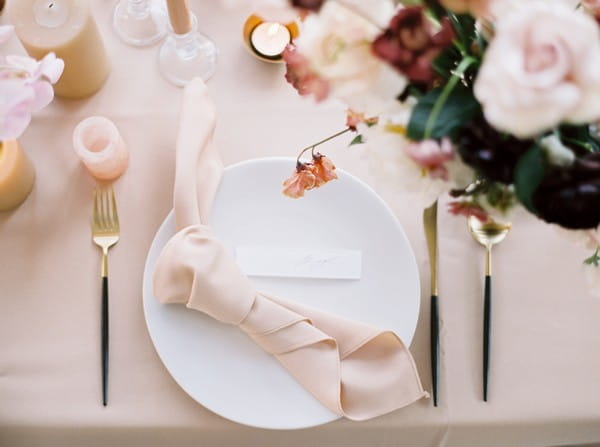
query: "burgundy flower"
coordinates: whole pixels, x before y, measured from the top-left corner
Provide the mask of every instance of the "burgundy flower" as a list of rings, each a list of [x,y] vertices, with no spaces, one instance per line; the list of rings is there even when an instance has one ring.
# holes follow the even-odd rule
[[[292,6],[302,9],[316,12],[319,11],[325,0],[291,0]]]
[[[451,214],[456,215],[461,215],[467,217],[467,218],[472,216],[476,218],[482,222],[488,222],[489,216],[485,210],[481,206],[477,204],[472,202],[460,201],[454,201],[449,203],[448,204],[448,210]]]
[[[450,45],[455,37],[454,31],[448,19],[444,18],[441,23],[441,29],[436,33],[432,30],[431,23],[424,13],[421,6],[401,8],[392,19],[388,27],[372,44],[372,49],[376,56],[392,65],[412,81],[424,83],[430,83],[435,75],[431,63],[443,49]]]
[[[308,59],[298,52],[296,48],[292,45],[288,45],[283,54],[283,59],[286,63],[286,73],[285,78],[298,92],[302,96],[313,95],[317,103],[323,100],[329,95],[329,83],[317,75],[311,68]]]

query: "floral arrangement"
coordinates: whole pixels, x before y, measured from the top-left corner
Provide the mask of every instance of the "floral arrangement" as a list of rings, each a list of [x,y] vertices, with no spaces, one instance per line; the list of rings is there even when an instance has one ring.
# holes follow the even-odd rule
[[[349,109],[346,130],[358,132],[351,144],[368,143],[369,162],[378,174],[404,190],[421,192],[426,207],[444,193],[450,193],[449,212],[484,220],[505,217],[518,204],[539,218],[572,231],[592,251],[585,263],[591,267],[600,267],[600,79],[600,0],[407,0],[399,3],[391,0],[291,0],[285,7],[299,9],[304,16],[303,32],[283,54],[287,67],[286,79],[303,96],[311,97],[318,102],[331,98],[342,101]],[[295,198],[335,177],[333,162],[317,152],[312,146],[313,159],[307,163],[299,157],[296,169],[284,186],[285,193]],[[600,268],[592,268],[594,277],[600,278]]]
[[[64,69],[64,62],[56,57],[54,53],[49,53],[40,62],[26,56],[8,55],[2,58],[0,64],[0,140],[16,139],[25,131],[31,120],[31,114],[40,110],[49,104],[54,97],[54,91],[52,85],[58,81]],[[0,26],[0,44],[6,42],[13,34],[13,26]]]

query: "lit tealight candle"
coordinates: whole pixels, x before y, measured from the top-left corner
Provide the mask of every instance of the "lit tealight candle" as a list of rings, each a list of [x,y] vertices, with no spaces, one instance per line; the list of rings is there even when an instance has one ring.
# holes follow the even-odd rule
[[[252,47],[260,56],[268,58],[280,58],[287,45],[291,42],[292,35],[286,26],[276,22],[265,22],[256,26],[250,35],[250,42]]]
[[[99,180],[113,180],[120,176],[127,168],[129,156],[127,148],[116,127],[113,122],[103,117],[98,116],[88,118],[79,123],[74,131],[73,138],[73,143],[75,151],[92,175]]]
[[[9,12],[11,21],[20,40],[29,54],[36,59],[40,59],[52,51],[65,62],[64,72],[54,87],[57,96],[68,98],[81,98],[89,96],[101,88],[109,74],[110,68],[107,55],[98,28],[90,10],[89,0],[17,0],[9,3]]]
[[[17,140],[0,141],[0,211],[6,211],[11,210],[17,207],[27,198],[33,187],[35,176],[35,172],[32,163],[22,150]]]

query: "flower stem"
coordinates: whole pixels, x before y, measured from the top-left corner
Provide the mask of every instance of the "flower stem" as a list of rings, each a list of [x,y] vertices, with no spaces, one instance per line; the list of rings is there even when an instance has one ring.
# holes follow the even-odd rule
[[[309,150],[311,150],[313,157],[314,155],[314,149],[318,146],[329,141],[338,137],[352,130],[349,126],[348,128],[347,128],[332,135],[311,145],[308,146],[301,151],[297,158],[297,164],[300,164],[300,159],[304,153],[308,151]]]
[[[452,76],[444,88],[433,107],[426,123],[424,135],[424,139],[430,138],[434,126],[441,111],[452,91],[462,77],[468,67],[476,61],[476,59],[470,56],[465,56],[452,74]]]

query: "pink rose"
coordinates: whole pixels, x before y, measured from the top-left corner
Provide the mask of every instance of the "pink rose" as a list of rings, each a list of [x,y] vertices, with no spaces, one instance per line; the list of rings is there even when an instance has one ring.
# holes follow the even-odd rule
[[[418,142],[413,142],[405,146],[405,150],[410,158],[424,170],[428,172],[431,178],[449,180],[449,175],[446,163],[453,160],[455,156],[451,141],[447,138],[443,138],[441,142],[431,139]]]
[[[568,3],[559,2],[529,1],[497,21],[495,35],[487,51],[474,88],[475,95],[482,104],[486,119],[497,129],[509,132],[520,138],[532,137],[557,125],[562,122],[583,123],[597,120],[600,115],[600,31],[595,21],[583,12],[572,8]]]

